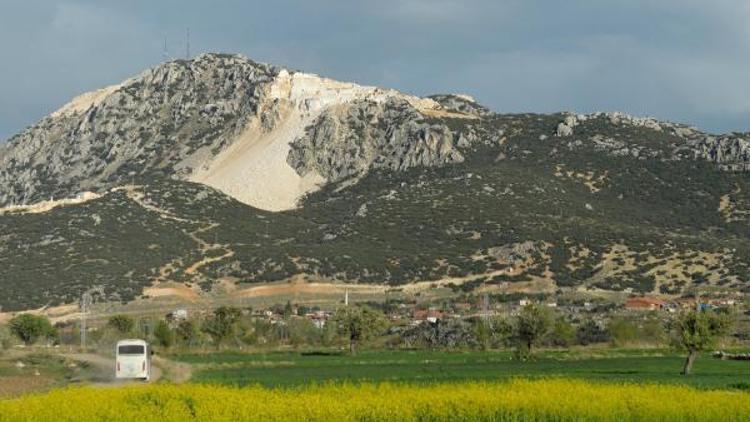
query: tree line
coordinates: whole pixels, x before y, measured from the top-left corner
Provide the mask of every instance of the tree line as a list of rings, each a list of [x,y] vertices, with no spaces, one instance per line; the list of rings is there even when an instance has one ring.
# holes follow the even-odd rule
[[[625,319],[610,320],[606,328],[594,320],[587,320],[575,326],[551,309],[538,304],[525,305],[513,316],[464,319],[446,319],[409,326],[391,324],[383,312],[365,305],[340,307],[328,320],[324,327],[316,327],[309,319],[293,317],[291,306],[284,307],[284,319],[275,323],[258,318],[247,318],[239,308],[221,306],[203,318],[174,321],[160,319],[145,333],[138,330],[136,319],[126,315],[115,315],[109,318],[105,326],[90,333],[91,342],[105,348],[122,338],[134,336],[146,337],[157,346],[167,350],[177,347],[185,349],[207,347],[218,349],[229,347],[287,345],[305,347],[346,347],[351,354],[356,354],[361,346],[448,349],[512,349],[514,357],[519,360],[534,359],[536,350],[542,346],[564,348],[575,344],[584,345],[609,341],[614,344],[635,338],[636,327]],[[641,329],[654,338],[659,338],[687,355],[682,373],[689,376],[695,361],[701,353],[716,347],[731,331],[735,318],[731,311],[708,309],[687,309],[677,314],[664,323],[655,319],[647,321]],[[46,316],[21,314],[10,320],[6,327],[0,327],[0,347],[11,347],[11,336],[27,345],[43,342],[50,344],[75,343],[80,332],[54,327]]]

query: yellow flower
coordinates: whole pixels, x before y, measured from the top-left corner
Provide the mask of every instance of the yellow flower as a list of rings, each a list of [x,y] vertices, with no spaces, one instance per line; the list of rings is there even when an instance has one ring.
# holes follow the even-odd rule
[[[688,420],[731,421],[750,420],[750,394],[742,392],[698,390],[683,386],[663,385],[607,384],[564,379],[530,381],[441,383],[425,385],[399,384],[333,384],[285,389],[269,389],[261,387],[237,388],[197,384],[136,386],[106,389],[87,387],[73,387],[42,394],[0,401],[0,421],[156,421],[161,422],[195,420],[226,421],[446,421],[508,420],[513,421],[616,421],[629,420],[674,421]]]

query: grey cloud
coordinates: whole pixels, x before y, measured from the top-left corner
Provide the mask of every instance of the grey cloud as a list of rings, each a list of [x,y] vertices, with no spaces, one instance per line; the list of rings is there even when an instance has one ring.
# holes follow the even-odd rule
[[[379,1],[302,0],[254,1],[228,0],[212,2],[177,0],[148,1],[62,0],[36,1],[5,0],[0,20],[0,138],[12,135],[80,93],[119,81],[159,62],[166,37],[171,56],[184,56],[186,27],[191,27],[193,52],[214,51],[239,52],[259,60],[362,83],[384,85],[422,95],[438,92],[464,91],[500,111],[617,110],[692,123],[711,131],[750,130],[750,89],[745,74],[750,65],[750,5],[744,0],[589,1],[495,0],[385,0]]]

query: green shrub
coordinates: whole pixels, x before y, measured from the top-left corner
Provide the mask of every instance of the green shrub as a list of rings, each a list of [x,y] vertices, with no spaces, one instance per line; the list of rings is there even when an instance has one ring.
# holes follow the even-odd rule
[[[115,315],[110,317],[106,325],[116,330],[120,334],[127,334],[131,333],[135,326],[135,322],[133,318],[129,316],[125,315]]]
[[[18,337],[27,345],[33,344],[40,339],[52,338],[56,335],[56,331],[46,316],[42,316],[29,314],[21,314],[11,319],[8,325],[11,333]]]
[[[175,340],[175,334],[174,332],[165,321],[161,320],[156,324],[153,334],[157,344],[165,348],[170,348],[174,344]]]

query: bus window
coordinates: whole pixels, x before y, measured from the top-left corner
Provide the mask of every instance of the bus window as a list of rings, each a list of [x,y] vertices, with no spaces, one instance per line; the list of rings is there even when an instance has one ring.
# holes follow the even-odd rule
[[[118,354],[123,355],[144,355],[145,351],[144,346],[140,345],[121,345],[118,350]]]

